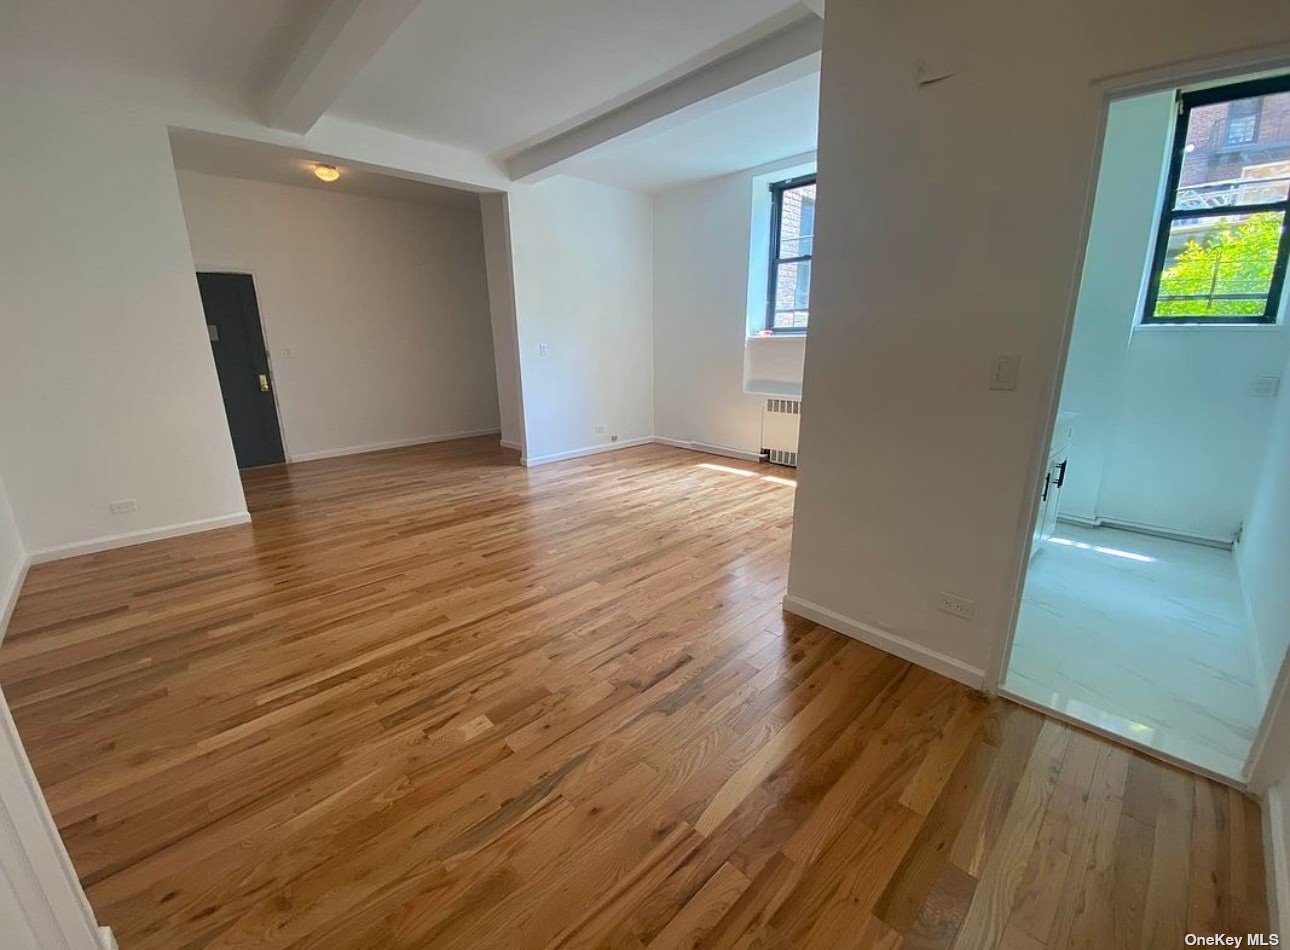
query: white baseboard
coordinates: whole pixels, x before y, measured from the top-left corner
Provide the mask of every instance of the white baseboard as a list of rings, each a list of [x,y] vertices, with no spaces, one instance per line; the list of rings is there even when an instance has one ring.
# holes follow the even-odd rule
[[[516,451],[523,451],[522,445],[518,442],[513,441],[502,438],[499,440],[501,447]]]
[[[286,461],[294,463],[319,460],[380,451],[398,448],[500,434],[500,430],[494,428],[416,437],[408,439],[366,444],[306,453],[295,453]]]
[[[99,939],[102,950],[118,950],[118,945],[111,927],[99,926]]]
[[[754,452],[728,447],[690,441],[675,439],[659,436],[653,438],[654,443],[662,444],[691,451],[748,461],[761,461],[760,452]]]
[[[249,512],[243,511],[232,514],[104,537],[41,549],[29,553],[29,563],[36,564],[104,551],[122,547],[249,523],[251,519]]]
[[[784,609],[879,649],[979,690],[983,688],[985,679],[984,671],[870,624],[848,618],[817,604],[787,594],[782,601]]]
[[[528,467],[584,457],[652,443],[656,440],[651,437],[641,437],[607,444],[588,447],[536,457],[521,457],[521,464]]]
[[[1230,550],[1234,544],[1233,539],[1192,533],[1152,524],[1107,517],[1091,518],[1063,513],[1058,516],[1058,521],[1087,527],[1119,529],[1145,535]]]
[[[1280,786],[1272,786],[1263,798],[1265,871],[1267,881],[1269,920],[1273,930],[1280,933],[1283,938],[1290,937],[1290,855],[1286,851],[1290,829],[1290,816],[1286,812],[1287,803],[1284,791]]]
[[[4,586],[0,588],[0,642],[2,642],[28,570],[32,562],[30,557],[24,556],[4,582]]]
[[[1058,515],[1058,522],[1074,524],[1081,526],[1093,528],[1101,527],[1102,523],[1101,519],[1094,517],[1090,517],[1063,512]]]

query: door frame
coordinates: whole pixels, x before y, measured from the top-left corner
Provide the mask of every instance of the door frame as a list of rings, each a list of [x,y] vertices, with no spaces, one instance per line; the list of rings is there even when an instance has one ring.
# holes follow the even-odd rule
[[[1061,390],[1070,347],[1090,233],[1110,105],[1116,100],[1204,83],[1218,83],[1241,76],[1290,68],[1290,42],[1282,42],[1209,57],[1187,59],[1122,74],[1094,78],[1089,85],[1084,107],[1091,111],[1096,131],[1087,160],[1088,174],[1084,206],[1080,221],[1080,251],[1070,287],[1053,376],[1047,387],[1043,420],[1032,442],[1027,478],[1018,519],[1021,533],[1014,557],[1014,570],[1002,594],[1006,609],[1003,627],[993,639],[981,689],[991,696],[999,695],[1010,661],[1018,625],[1024,584],[1029,565],[1038,506],[1039,487],[1048,461],[1048,449],[1056,428]],[[1249,788],[1251,778],[1261,775],[1267,735],[1283,704],[1290,708],[1290,698],[1283,689],[1269,698],[1252,748],[1244,766],[1242,787]],[[1290,680],[1290,652],[1277,676],[1280,684]],[[1129,745],[1123,737],[1113,737],[1118,743]]]
[[[237,264],[207,264],[194,260],[194,281],[199,273],[223,274],[249,277],[252,282],[272,383],[270,392],[278,424],[279,434],[283,449],[284,464],[291,464],[294,460],[285,423],[279,389],[280,379],[274,359],[276,344],[257,273],[252,266]],[[232,441],[230,429],[230,446]]]

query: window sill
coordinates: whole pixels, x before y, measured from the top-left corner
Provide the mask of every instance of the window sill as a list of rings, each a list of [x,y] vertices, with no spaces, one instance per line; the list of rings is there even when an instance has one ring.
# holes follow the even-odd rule
[[[802,395],[802,387],[800,383],[789,383],[763,379],[748,380],[744,387],[744,393],[761,397],[783,398],[800,400]]]
[[[1284,330],[1287,324],[1279,322],[1264,324],[1235,324],[1231,323],[1219,324],[1181,323],[1177,324],[1157,323],[1136,323],[1132,329],[1132,333],[1145,332],[1165,332],[1198,331],[1211,333],[1216,331],[1263,332]]]
[[[781,333],[766,335],[748,335],[745,342],[759,342],[773,340],[777,341],[784,340],[805,340],[807,336],[807,332],[799,332],[795,333]]]

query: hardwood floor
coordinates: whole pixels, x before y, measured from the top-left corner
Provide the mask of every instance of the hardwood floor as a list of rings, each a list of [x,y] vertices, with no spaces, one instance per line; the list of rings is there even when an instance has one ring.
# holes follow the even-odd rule
[[[1266,929],[1259,807],[1249,798],[962,686],[781,611],[794,495],[787,471],[650,446],[524,471],[489,440],[470,440],[253,472],[244,479],[256,524],[39,566],[30,573],[0,656],[0,677],[37,773],[100,920],[114,928],[123,949],[198,947],[804,947],[957,948],[1181,947],[1183,934]]]

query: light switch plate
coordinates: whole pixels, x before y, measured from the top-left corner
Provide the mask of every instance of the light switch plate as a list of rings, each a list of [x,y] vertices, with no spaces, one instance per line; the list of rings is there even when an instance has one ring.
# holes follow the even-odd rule
[[[1020,361],[1020,355],[996,355],[993,360],[990,379],[990,389],[998,391],[1015,391],[1018,384]]]

